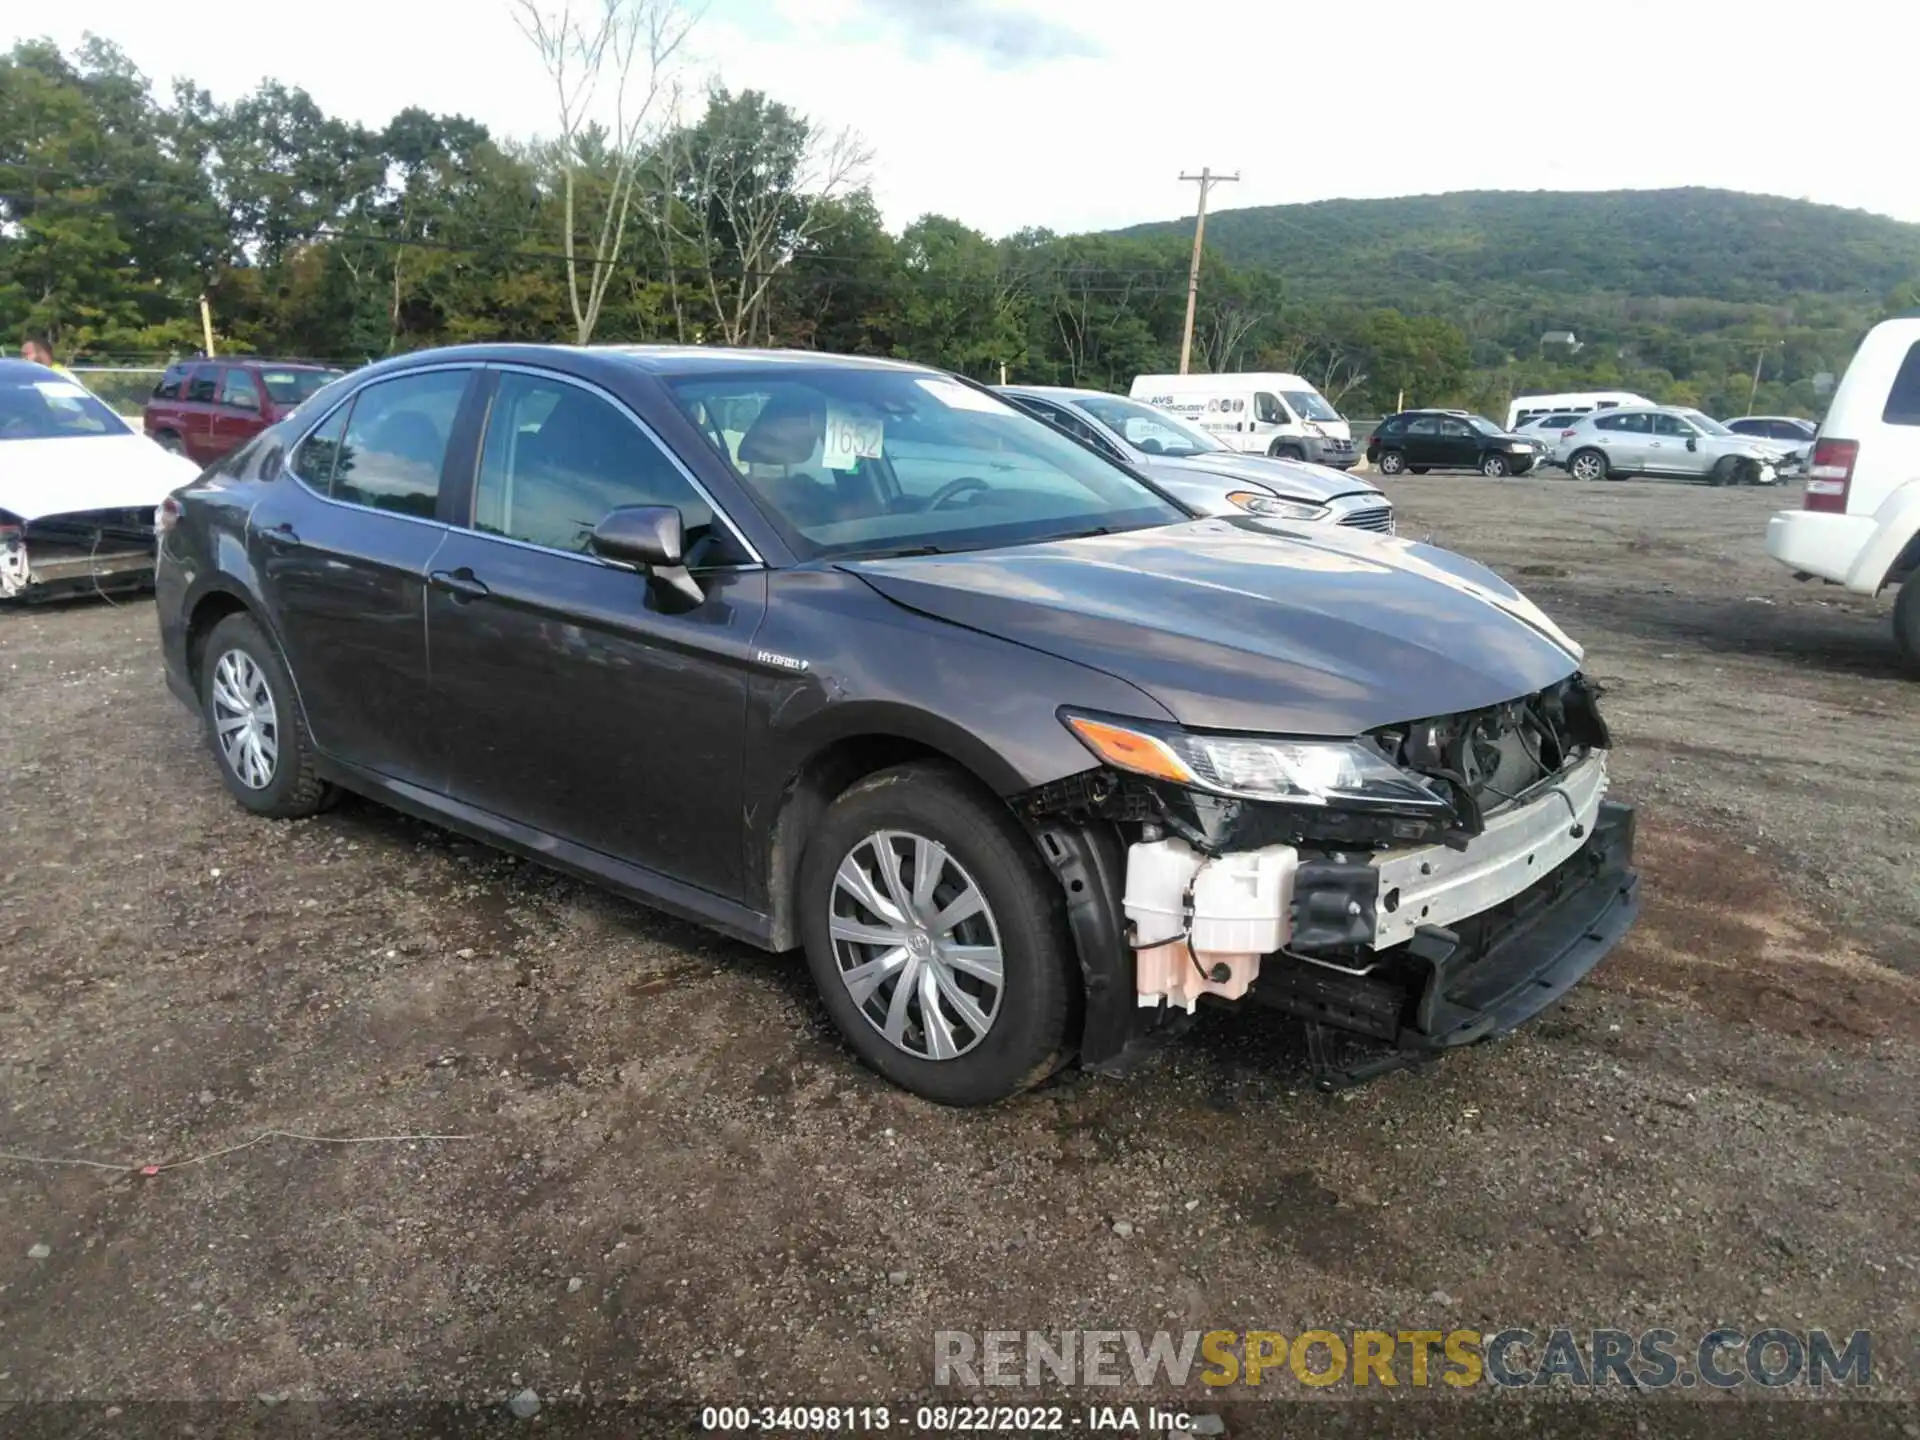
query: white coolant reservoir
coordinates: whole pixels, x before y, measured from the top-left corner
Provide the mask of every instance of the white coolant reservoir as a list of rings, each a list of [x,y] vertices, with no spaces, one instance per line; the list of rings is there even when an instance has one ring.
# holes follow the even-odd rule
[[[1199,995],[1211,992],[1229,999],[1242,998],[1257,976],[1260,957],[1283,946],[1298,854],[1292,847],[1279,846],[1209,858],[1201,855],[1183,841],[1174,838],[1130,846],[1124,906],[1133,929],[1139,1005],[1177,1004],[1191,1012]]]

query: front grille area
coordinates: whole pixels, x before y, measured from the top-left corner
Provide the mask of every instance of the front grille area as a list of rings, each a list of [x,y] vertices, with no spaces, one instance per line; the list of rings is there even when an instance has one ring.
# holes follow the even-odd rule
[[[1342,517],[1338,523],[1344,526],[1390,535],[1395,533],[1392,507],[1381,506],[1353,511]]]

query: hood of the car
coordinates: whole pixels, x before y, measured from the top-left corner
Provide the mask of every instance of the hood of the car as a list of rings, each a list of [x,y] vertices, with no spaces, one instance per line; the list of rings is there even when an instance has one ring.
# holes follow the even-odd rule
[[[97,510],[156,506],[173,490],[195,479],[200,467],[139,434],[125,434],[45,439],[0,440],[0,508],[24,521]]]
[[[1280,497],[1321,502],[1343,495],[1380,492],[1370,482],[1331,468],[1299,461],[1230,452],[1207,452],[1197,455],[1180,457],[1139,455],[1139,462],[1149,475],[1173,488],[1183,484],[1208,485],[1224,491],[1243,488],[1264,490]]]
[[[1474,709],[1530,694],[1570,674],[1579,664],[1581,650],[1517,591],[1482,566],[1435,547],[1312,525],[1211,518],[1166,528],[960,554],[844,562],[842,567],[909,609],[1107,672],[1137,686],[1184,724],[1203,728],[1323,736],[1356,734],[1380,725]]]

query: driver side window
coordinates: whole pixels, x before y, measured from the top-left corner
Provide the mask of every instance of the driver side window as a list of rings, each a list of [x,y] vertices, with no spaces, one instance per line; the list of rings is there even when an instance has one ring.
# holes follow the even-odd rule
[[[600,396],[558,379],[509,371],[501,375],[489,413],[475,494],[472,529],[557,550],[586,554],[594,528],[614,509],[629,506],[674,506],[681,511],[689,551],[704,536],[725,534],[714,526],[711,508],[663,450],[627,416]]]
[[[1662,414],[1653,417],[1654,433],[1663,436],[1685,438],[1692,438],[1696,433],[1693,427],[1679,417]]]
[[[1256,419],[1262,423],[1289,424],[1290,418],[1280,400],[1275,395],[1265,392],[1256,392],[1255,399]]]

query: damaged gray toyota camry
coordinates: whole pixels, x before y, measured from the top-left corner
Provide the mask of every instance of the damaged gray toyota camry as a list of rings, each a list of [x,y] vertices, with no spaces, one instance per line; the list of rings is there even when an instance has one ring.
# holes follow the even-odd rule
[[[791,353],[493,346],[419,353],[348,375],[178,493],[162,509],[157,595],[169,684],[203,719],[225,786],[256,814],[302,817],[351,789],[772,950],[803,949],[827,1011],[853,1051],[894,1082],[941,1103],[991,1103],[1073,1061],[1114,1072],[1219,1004],[1270,1004],[1303,1020],[1319,1082],[1337,1086],[1511,1030],[1562,996],[1621,938],[1636,914],[1632,811],[1606,799],[1608,735],[1576,644],[1484,567],[1431,546],[1332,527],[1248,518],[1195,519],[1151,483],[961,379],[905,364]]]

